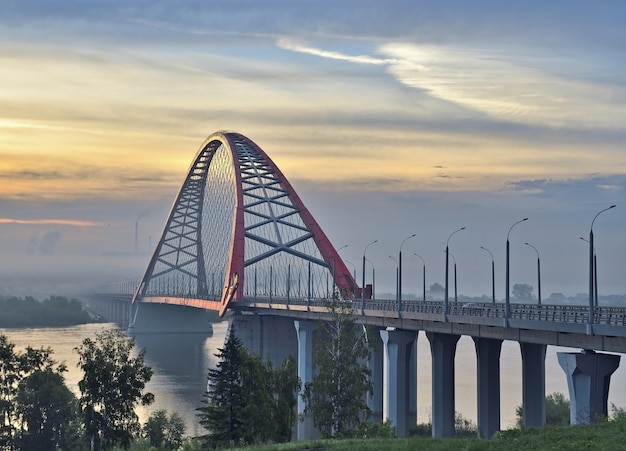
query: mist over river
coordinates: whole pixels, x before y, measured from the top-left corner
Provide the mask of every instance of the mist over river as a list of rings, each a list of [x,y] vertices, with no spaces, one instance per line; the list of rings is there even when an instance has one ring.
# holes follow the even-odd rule
[[[217,363],[214,355],[223,344],[228,323],[224,322],[213,323],[214,333],[210,336],[199,334],[142,334],[135,337],[139,348],[146,348],[146,362],[155,371],[147,389],[155,394],[155,402],[150,406],[137,408],[140,419],[143,423],[152,411],[160,409],[178,413],[186,422],[188,435],[193,436],[204,433],[197,420],[195,409],[200,406],[206,386],[207,369]],[[53,358],[58,362],[65,362],[69,370],[65,375],[67,386],[79,396],[78,383],[83,375],[77,366],[78,356],[74,349],[79,346],[84,338],[93,338],[98,331],[116,327],[115,324],[90,324],[64,328],[12,329],[0,329],[19,350],[29,346],[36,348],[49,346],[54,350]],[[501,428],[511,428],[515,423],[515,407],[521,404],[522,393],[521,380],[521,359],[519,345],[515,342],[505,341],[502,346],[501,361]],[[466,418],[476,421],[476,365],[474,345],[471,337],[462,337],[458,343],[455,363],[456,369],[456,410]],[[418,339],[418,414],[420,422],[428,422],[431,410],[431,359],[429,343],[424,333],[420,332]],[[567,385],[564,373],[558,364],[556,353],[560,351],[578,352],[578,349],[549,347],[546,358],[546,393],[561,392],[568,396]],[[619,407],[626,407],[626,361],[622,361],[620,366],[611,379],[609,402]]]

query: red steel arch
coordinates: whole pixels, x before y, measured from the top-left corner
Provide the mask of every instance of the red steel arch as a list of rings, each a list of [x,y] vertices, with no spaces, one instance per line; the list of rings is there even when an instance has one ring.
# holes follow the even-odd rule
[[[253,296],[298,297],[323,297],[324,274],[327,287],[329,278],[343,296],[352,297],[358,288],[352,276],[328,238],[276,164],[256,143],[241,134],[230,132],[216,132],[206,139],[195,156],[171,209],[159,242],[131,302],[148,302],[186,305],[219,311],[222,317],[230,305],[240,299]]]

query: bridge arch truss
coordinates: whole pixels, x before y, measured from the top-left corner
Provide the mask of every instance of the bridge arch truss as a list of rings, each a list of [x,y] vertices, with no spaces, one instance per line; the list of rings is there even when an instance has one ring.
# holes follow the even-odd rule
[[[343,296],[352,297],[358,288],[353,278],[327,237],[281,171],[261,148],[243,135],[230,132],[218,132],[209,136],[202,145],[192,163],[170,211],[162,235],[131,301],[178,304],[217,310],[223,315],[231,303],[243,299],[318,299],[331,297],[336,286]]]

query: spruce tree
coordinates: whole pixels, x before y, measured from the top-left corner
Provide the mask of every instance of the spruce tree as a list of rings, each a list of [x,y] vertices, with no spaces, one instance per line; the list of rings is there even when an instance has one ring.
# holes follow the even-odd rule
[[[210,449],[229,444],[238,444],[245,440],[244,411],[247,401],[248,394],[244,392],[242,371],[246,356],[241,342],[235,333],[235,329],[231,326],[224,346],[214,355],[219,359],[216,368],[208,370],[208,389],[204,396],[205,406],[198,408],[199,423],[208,430],[208,434],[202,437],[203,449]]]
[[[203,407],[198,408],[200,424],[208,430],[208,434],[202,437],[202,444],[205,449],[236,445],[285,442],[291,440],[291,432],[296,420],[295,408],[300,384],[294,359],[290,357],[286,358],[281,366],[274,370],[269,361],[263,361],[259,355],[249,355],[236,335],[235,329],[231,326],[223,348],[217,351],[218,362],[215,369],[208,369],[208,391],[204,394]]]

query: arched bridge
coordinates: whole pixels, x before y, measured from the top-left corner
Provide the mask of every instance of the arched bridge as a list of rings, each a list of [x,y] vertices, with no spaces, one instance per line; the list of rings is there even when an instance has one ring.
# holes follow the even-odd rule
[[[196,155],[173,205],[155,251],[132,299],[132,303],[151,303],[184,305],[219,311],[222,317],[230,305],[246,297],[262,296],[270,298],[327,298],[335,285],[345,296],[352,297],[357,289],[355,281],[329,240],[280,170],[262,149],[244,135],[228,132],[217,132],[208,137]]]
[[[431,346],[433,369],[432,423],[434,436],[453,436],[455,420],[454,389],[454,356],[460,335],[471,336],[476,345],[477,367],[478,425],[480,436],[491,437],[500,427],[500,353],[503,340],[518,341],[522,356],[523,422],[526,426],[541,426],[545,421],[545,357],[547,344],[583,348],[583,353],[559,353],[559,361],[566,373],[570,393],[572,422],[587,421],[607,413],[607,399],[610,376],[619,363],[620,356],[593,351],[626,352],[626,309],[620,307],[574,306],[508,304],[492,303],[463,306],[456,303],[416,301],[370,299],[368,290],[359,288],[336,250],[277,166],[259,146],[239,133],[221,132],[210,135],[198,151],[170,211],[164,230],[139,284],[124,283],[124,287],[108,296],[128,303],[131,296],[123,292],[133,285],[131,327],[139,321],[172,323],[179,314],[173,310],[189,312],[180,322],[183,331],[198,315],[198,309],[211,310],[222,316],[229,310],[236,311],[231,320],[246,346],[277,363],[286,355],[298,356],[298,375],[305,384],[312,379],[313,321],[329,319],[324,303],[338,289],[343,300],[353,303],[356,322],[377,327],[381,338],[371,360],[375,390],[369,402],[376,418],[390,420],[404,436],[416,419],[416,345],[418,331],[425,331]],[[299,399],[298,439],[312,436],[312,423]]]

